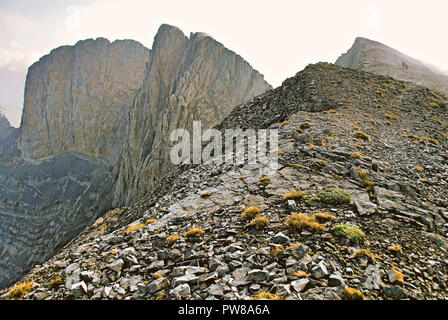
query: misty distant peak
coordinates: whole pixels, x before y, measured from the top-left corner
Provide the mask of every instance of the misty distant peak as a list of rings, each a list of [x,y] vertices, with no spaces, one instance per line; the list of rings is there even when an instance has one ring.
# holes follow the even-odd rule
[[[337,65],[363,71],[367,71],[372,73],[390,76],[400,80],[408,81],[437,90],[448,95],[448,76],[443,73],[432,66],[405,54],[382,43],[362,37],[357,37],[354,43],[350,49],[339,57],[335,63]]]

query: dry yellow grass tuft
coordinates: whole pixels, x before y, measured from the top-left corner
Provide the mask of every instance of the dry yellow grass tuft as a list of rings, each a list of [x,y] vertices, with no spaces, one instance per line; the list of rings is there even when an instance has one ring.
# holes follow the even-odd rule
[[[354,159],[362,159],[365,157],[359,153],[355,152],[354,151],[351,155],[351,158]]]
[[[358,290],[353,288],[347,287],[345,287],[343,294],[344,295],[344,299],[349,300],[364,300],[365,298],[364,294]]]
[[[196,227],[184,232],[183,236],[188,239],[190,239],[200,237],[205,233],[201,228],[197,227]]]
[[[260,178],[258,182],[257,183],[257,184],[262,185],[267,185],[271,182],[270,181],[269,177],[265,176],[261,178]]]
[[[306,229],[313,232],[319,232],[324,231],[326,230],[325,226],[317,222],[315,218],[311,216],[307,216],[306,214],[294,213],[292,213],[288,218],[285,223],[288,228],[292,231],[298,232],[299,231]]]
[[[302,191],[295,190],[295,191],[290,192],[284,195],[283,198],[285,200],[300,200],[306,198],[306,193]]]
[[[53,279],[51,279],[49,284],[48,289],[52,290],[55,289],[59,288],[64,282],[63,276],[60,272],[57,277]]]
[[[278,258],[284,251],[285,250],[283,246],[281,245],[275,245],[270,249],[270,253],[273,257]]]
[[[385,116],[385,117],[392,120],[395,120],[399,118],[397,115],[389,111],[383,115]]]
[[[254,228],[258,230],[260,230],[266,228],[269,224],[270,223],[268,218],[266,217],[260,216],[255,218],[250,222],[250,223],[245,226],[245,228]]]
[[[101,217],[99,218],[93,223],[92,228],[96,228],[97,227],[102,223],[103,223],[104,219]]]
[[[372,262],[374,262],[376,261],[376,257],[375,256],[370,250],[366,249],[361,249],[359,250],[353,254],[353,258],[364,258],[364,257],[368,259]]]
[[[128,227],[125,231],[125,234],[128,235],[135,231],[136,231],[143,228],[149,224],[152,224],[156,222],[158,220],[156,219],[149,219],[145,221],[145,223],[134,224],[129,226]]]
[[[173,235],[169,237],[165,240],[168,245],[172,245],[173,244],[179,240],[180,240],[180,236],[178,235]]]
[[[129,235],[133,232],[143,228],[146,226],[146,223],[141,223],[139,224],[135,224],[128,227],[125,232],[127,234],[125,235]]]
[[[253,206],[249,207],[245,207],[242,209],[243,213],[242,212],[241,218],[244,220],[250,220],[254,218],[261,213],[261,209],[257,206]]]
[[[297,242],[295,243],[290,245],[285,249],[288,250],[289,250],[297,248],[303,245],[301,244],[303,243]]]
[[[301,278],[309,278],[309,275],[305,272],[297,271],[292,274],[294,277]]]
[[[354,137],[368,142],[372,140],[371,139],[369,135],[364,132],[360,131],[356,131],[354,134]]]
[[[249,300],[265,300],[263,299],[270,300],[282,300],[282,298],[281,297],[274,294],[270,293],[266,291],[261,291],[258,293],[252,298]]]
[[[331,214],[327,213],[323,213],[319,212],[320,213],[315,213],[313,216],[315,219],[323,221],[334,220],[335,218],[335,216]]]
[[[6,300],[19,300],[23,299],[24,296],[31,292],[32,288],[33,290],[34,281],[30,281],[26,282],[22,282],[17,284],[9,290],[7,296],[6,295]]]
[[[392,246],[388,247],[388,251],[390,251],[395,254],[402,254],[403,252],[402,248],[398,245],[394,246]]]
[[[401,283],[404,283],[404,274],[398,270],[399,269],[395,266],[391,269],[394,271],[397,278],[397,281]]]

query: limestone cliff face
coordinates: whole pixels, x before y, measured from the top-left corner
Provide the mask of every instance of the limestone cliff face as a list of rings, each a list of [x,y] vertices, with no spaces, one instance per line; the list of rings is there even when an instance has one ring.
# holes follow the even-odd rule
[[[448,76],[423,63],[381,43],[364,38],[358,37],[351,48],[345,53],[340,56],[335,63],[337,65],[354,69],[383,75],[387,75],[403,81],[409,81],[424,86],[432,88],[448,95]]]
[[[120,154],[126,130],[127,114],[132,101],[144,78],[146,67],[151,51],[139,43],[131,40],[116,41],[112,43],[103,38],[78,42],[75,46],[65,46],[54,50],[29,68],[26,83],[21,137],[19,146],[24,159],[38,159],[68,152],[80,152],[96,158],[105,158],[111,163],[115,162]]]
[[[142,87],[136,95],[130,114],[128,147],[125,151],[116,190],[116,198],[122,199],[125,194],[125,202],[129,203],[151,189],[162,174],[168,172],[172,167],[169,158],[169,149],[172,144],[168,139],[172,130],[179,128],[192,129],[193,120],[201,120],[204,130],[218,123],[236,106],[271,88],[261,75],[239,56],[212,38],[202,33],[195,33],[188,38],[178,28],[162,24],[155,38],[147,73]]]
[[[152,50],[147,49],[137,42],[128,40],[111,42],[105,39],[80,41],[74,46],[65,46],[54,50],[30,67],[26,83],[24,107],[21,128],[14,131],[0,146],[0,287],[6,286],[16,280],[33,266],[46,260],[101,215],[117,204],[132,203],[152,187],[154,182],[169,169],[169,134],[173,128],[191,128],[193,119],[202,119],[204,126],[211,126],[222,120],[234,106],[246,101],[270,88],[261,75],[240,57],[213,39],[200,33],[187,37],[178,28],[163,25],[156,36]],[[6,127],[0,120],[0,128]]]

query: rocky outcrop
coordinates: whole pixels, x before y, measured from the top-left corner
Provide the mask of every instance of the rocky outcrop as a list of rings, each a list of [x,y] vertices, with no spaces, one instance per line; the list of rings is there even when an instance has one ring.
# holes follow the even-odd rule
[[[154,41],[147,73],[142,87],[136,96],[130,114],[128,146],[124,153],[115,196],[119,199],[125,194],[125,203],[130,203],[152,189],[163,173],[169,172],[172,167],[169,157],[169,148],[172,144],[169,139],[170,132],[178,128],[185,128],[191,132],[193,120],[201,120],[203,130],[213,127],[229,113],[233,107],[271,88],[261,75],[239,56],[224,47],[221,43],[202,33],[195,33],[188,38],[178,28],[162,24]]]
[[[337,65],[352,68],[358,70],[371,72],[377,74],[387,75],[401,80],[413,82],[420,85],[435,89],[448,95],[448,76],[430,66],[423,63],[381,43],[364,38],[358,37],[351,48],[345,53],[340,56],[335,63]]]
[[[217,128],[266,128],[278,130],[278,149],[276,153],[280,166],[266,178],[261,175],[262,163],[255,163],[184,166],[165,176],[151,193],[133,206],[112,210],[93,224],[49,261],[31,271],[22,281],[33,284],[24,299],[254,299],[376,299],[447,299],[448,245],[448,152],[448,134],[442,125],[448,123],[448,101],[443,97],[436,98],[433,90],[382,76],[321,63],[308,67],[276,88],[235,108]],[[435,98],[440,107],[431,106]],[[7,289],[0,296],[8,298]]]
[[[2,112],[0,106],[0,142],[11,134],[14,130],[14,128],[10,126],[10,124],[8,120],[4,114]]]
[[[167,136],[173,128],[188,127],[193,119],[202,119],[205,125],[213,125],[224,118],[233,106],[241,103],[270,88],[261,75],[255,71],[241,58],[210,37],[197,33],[188,38],[177,28],[163,24],[155,38],[153,51],[134,41],[128,40],[110,42],[103,38],[81,41],[74,46],[65,46],[54,50],[30,67],[26,82],[24,107],[21,128],[16,130],[7,143],[0,146],[0,287],[7,285],[22,275],[34,265],[45,261],[93,221],[112,207],[113,203],[131,203],[152,187],[154,181],[170,167],[167,163]]]

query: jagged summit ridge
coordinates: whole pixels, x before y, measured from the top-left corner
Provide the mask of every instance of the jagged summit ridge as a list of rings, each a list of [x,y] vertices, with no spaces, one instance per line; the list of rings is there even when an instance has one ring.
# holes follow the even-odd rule
[[[126,149],[123,156],[124,161],[117,184],[116,194],[121,195],[126,192],[125,203],[140,197],[153,187],[163,173],[169,172],[171,168],[168,149],[171,144],[168,136],[174,129],[181,128],[191,129],[194,120],[201,120],[203,128],[213,127],[231,111],[233,107],[262,93],[271,88],[262,75],[251,67],[245,60],[212,38],[203,36],[199,33],[193,34],[188,38],[177,28],[162,24],[155,38],[148,70],[142,88],[137,94],[130,112],[129,135],[130,148]]]
[[[416,59],[408,56],[394,49],[379,42],[362,37],[358,37],[351,48],[347,52],[343,54],[336,60],[335,64],[341,66],[374,73],[379,74],[388,75],[400,80],[409,81],[416,83],[423,86],[429,87],[442,92],[448,96],[448,76],[428,65],[427,65]]]

